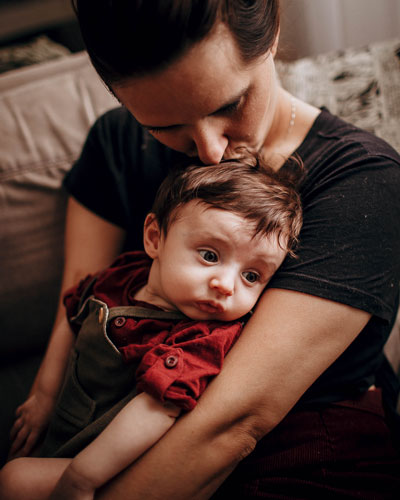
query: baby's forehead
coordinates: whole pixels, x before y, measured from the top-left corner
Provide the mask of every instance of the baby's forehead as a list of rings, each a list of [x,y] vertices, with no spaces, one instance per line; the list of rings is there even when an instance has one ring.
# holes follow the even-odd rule
[[[239,213],[234,212],[220,208],[196,199],[179,207],[175,212],[170,222],[170,230],[174,224],[181,227],[193,238],[199,238],[231,243],[246,245],[251,250],[264,245],[268,244],[270,250],[276,248],[280,253],[282,249],[286,249],[287,240],[276,230],[267,231],[263,226],[259,227],[258,221],[252,220]]]
[[[188,223],[192,220],[195,220],[207,226],[212,221],[215,223],[227,224],[229,221],[229,226],[225,226],[232,230],[239,230],[242,232],[255,234],[256,230],[256,224],[245,216],[222,205],[208,203],[198,198],[189,201],[189,202],[180,204],[171,212],[170,225],[184,221]]]
[[[229,221],[231,230],[239,231],[249,236],[256,241],[266,237],[277,240],[279,231],[269,227],[268,221],[260,221],[255,218],[251,218],[248,213],[244,214],[239,211],[233,210],[217,204],[208,203],[198,198],[188,201],[190,202],[180,204],[171,211],[169,226],[170,227],[175,223],[183,221],[190,223],[191,220],[197,219],[201,222],[205,222],[206,224],[212,220],[219,222],[225,223]]]

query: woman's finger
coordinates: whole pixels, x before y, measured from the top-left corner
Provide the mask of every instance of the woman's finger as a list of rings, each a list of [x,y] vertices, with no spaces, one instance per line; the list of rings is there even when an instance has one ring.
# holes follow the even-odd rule
[[[23,426],[24,425],[24,421],[21,417],[16,419],[10,431],[10,440],[13,441],[20,430]]]
[[[30,434],[28,436],[25,442],[25,443],[20,451],[20,456],[28,456],[34,447],[37,441],[39,434],[36,430],[32,430]]]
[[[20,417],[22,415],[24,408],[24,404],[23,404],[19,406],[18,406],[15,412],[15,416],[18,417]]]
[[[19,431],[16,436],[12,444],[10,449],[9,456],[13,457],[18,450],[23,446],[29,434],[29,431],[27,427],[23,426]]]

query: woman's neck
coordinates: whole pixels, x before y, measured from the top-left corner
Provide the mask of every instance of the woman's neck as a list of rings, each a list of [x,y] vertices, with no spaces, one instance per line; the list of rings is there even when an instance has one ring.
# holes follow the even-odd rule
[[[292,154],[296,151],[303,141],[313,124],[320,111],[320,110],[296,98],[280,87],[279,86],[273,122],[262,151],[262,155],[264,159],[273,169],[278,170]]]

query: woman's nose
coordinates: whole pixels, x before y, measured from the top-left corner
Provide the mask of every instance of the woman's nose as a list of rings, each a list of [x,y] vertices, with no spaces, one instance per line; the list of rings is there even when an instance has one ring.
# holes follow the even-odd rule
[[[228,139],[216,128],[209,124],[202,124],[197,127],[193,138],[197,152],[197,154],[201,162],[206,165],[218,164],[222,159],[228,144]]]
[[[210,287],[215,290],[219,293],[223,295],[230,296],[232,296],[234,291],[234,281],[227,276],[223,277],[215,277],[210,280]]]

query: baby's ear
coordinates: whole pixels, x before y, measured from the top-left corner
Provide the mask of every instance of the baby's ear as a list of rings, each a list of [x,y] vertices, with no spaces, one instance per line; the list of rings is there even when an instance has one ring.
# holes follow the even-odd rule
[[[154,260],[158,255],[159,248],[161,236],[161,233],[158,222],[154,213],[149,213],[146,217],[144,225],[144,248],[147,254]]]

